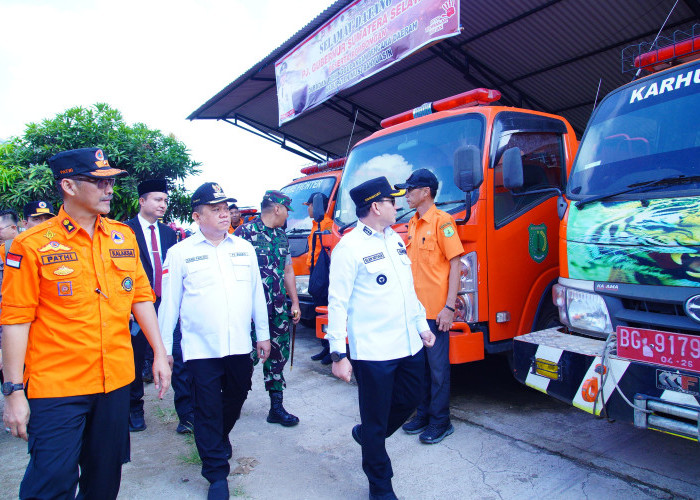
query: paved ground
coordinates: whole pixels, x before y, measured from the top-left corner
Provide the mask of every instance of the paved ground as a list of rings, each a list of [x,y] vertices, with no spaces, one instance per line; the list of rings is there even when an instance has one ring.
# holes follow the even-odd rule
[[[427,446],[400,431],[387,441],[395,472],[394,487],[400,499],[482,498],[486,499],[569,498],[700,498],[700,449],[697,443],[596,419],[518,384],[510,375],[504,359],[494,358],[487,361],[453,368],[452,414],[456,432],[439,445]],[[318,348],[310,330],[300,328],[296,344],[296,363],[288,378],[290,388],[285,394],[285,406],[302,420],[295,429],[265,423],[268,402],[260,369],[256,369],[254,386],[232,435],[234,454],[232,469],[241,466],[229,479],[232,496],[255,499],[367,499],[367,484],[360,465],[360,450],[350,436],[350,428],[359,421],[356,387],[333,379],[328,368],[308,359]],[[124,467],[120,499],[183,498],[206,498],[207,483],[199,474],[199,466],[191,464],[193,445],[174,432],[176,424],[171,392],[167,401],[156,401],[152,384],[147,391],[147,431],[132,435],[132,462]],[[27,459],[24,442],[0,434],[0,499],[15,498]]]

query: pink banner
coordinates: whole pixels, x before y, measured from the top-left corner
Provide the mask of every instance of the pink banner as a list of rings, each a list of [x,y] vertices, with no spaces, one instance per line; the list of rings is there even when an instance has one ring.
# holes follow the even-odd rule
[[[348,6],[283,57],[275,65],[280,125],[291,120],[303,112],[323,102],[339,92],[350,87],[435,41],[459,34],[459,0],[357,0]]]

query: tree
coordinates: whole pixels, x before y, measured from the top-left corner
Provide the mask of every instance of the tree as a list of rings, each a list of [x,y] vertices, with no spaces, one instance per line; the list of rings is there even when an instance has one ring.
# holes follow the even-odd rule
[[[165,220],[190,220],[189,195],[184,187],[183,181],[187,176],[199,174],[199,163],[192,160],[185,145],[171,134],[166,136],[158,130],[150,130],[143,122],[130,126],[125,123],[120,112],[103,103],[98,103],[89,108],[77,107],[71,108],[51,119],[46,119],[39,123],[29,123],[23,136],[12,138],[0,146],[0,207],[21,210],[25,203],[39,199],[52,201],[57,208],[60,202],[51,170],[48,166],[48,158],[61,151],[86,147],[100,147],[114,166],[128,171],[129,175],[119,179],[115,186],[110,215],[113,219],[124,220],[134,216],[138,211],[137,184],[145,179],[164,178],[168,181],[170,203]]]

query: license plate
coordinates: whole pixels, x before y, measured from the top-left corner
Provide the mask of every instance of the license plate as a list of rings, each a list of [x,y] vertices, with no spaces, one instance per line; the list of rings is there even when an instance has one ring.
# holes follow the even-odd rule
[[[617,355],[623,358],[656,364],[700,373],[700,337],[685,334],[666,332],[621,326],[616,328],[617,336]]]

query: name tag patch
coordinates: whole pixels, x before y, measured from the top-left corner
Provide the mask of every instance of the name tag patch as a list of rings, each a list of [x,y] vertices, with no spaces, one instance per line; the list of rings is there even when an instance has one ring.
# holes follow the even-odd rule
[[[406,255],[407,253],[406,249],[404,248],[398,248],[397,251],[399,255]]]
[[[249,254],[246,252],[231,252],[230,255],[232,257],[247,257]]]
[[[385,258],[383,252],[379,253],[364,257],[363,260],[365,264],[368,264]]]
[[[133,249],[110,249],[110,256],[113,258],[122,258],[135,257],[135,250]]]
[[[185,259],[185,263],[187,264],[200,261],[208,260],[209,256],[207,255],[203,255],[199,256],[192,257]]]
[[[63,282],[59,282],[57,283],[58,291],[58,296],[71,296],[73,295],[72,288],[72,282],[70,281],[67,281]]]
[[[47,265],[64,262],[78,261],[76,252],[68,252],[66,253],[58,253],[46,255],[41,255],[41,261],[43,265]]]

